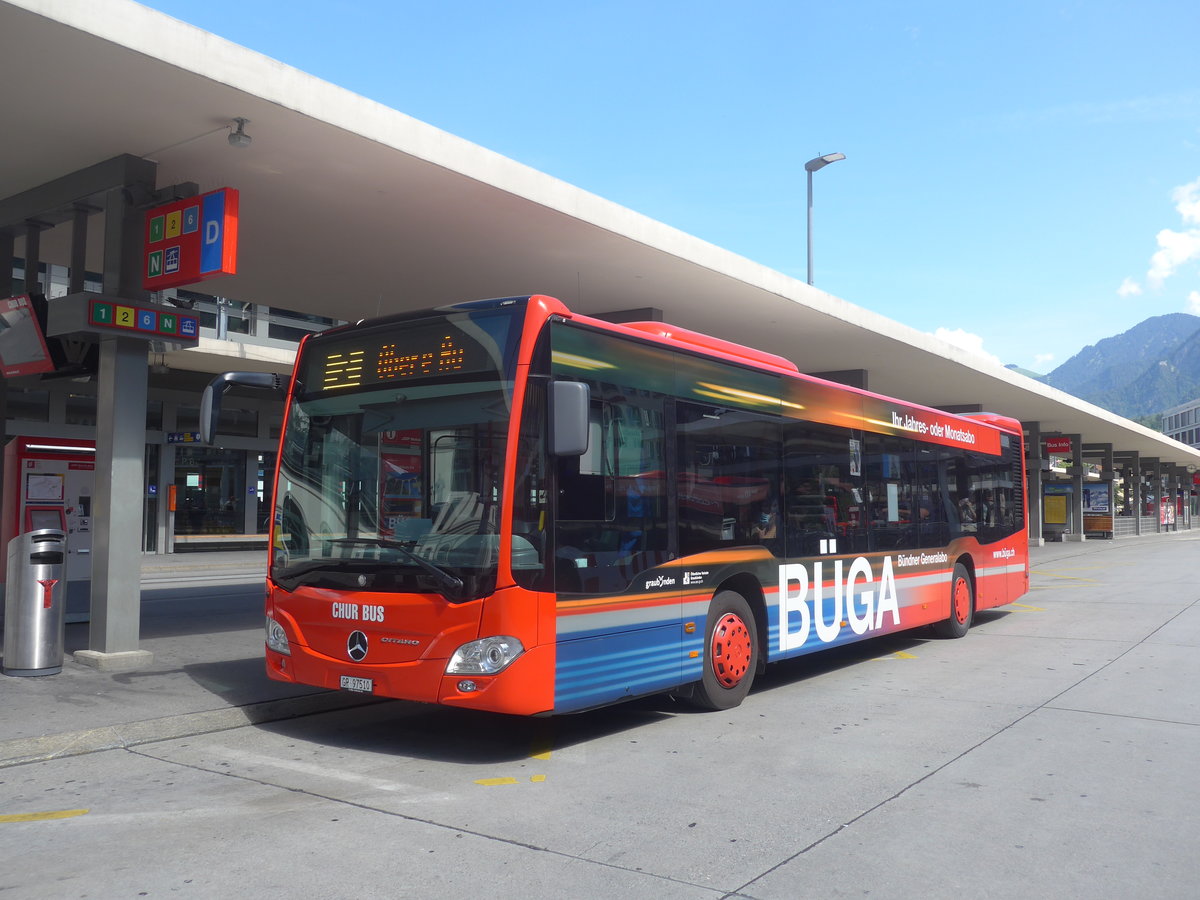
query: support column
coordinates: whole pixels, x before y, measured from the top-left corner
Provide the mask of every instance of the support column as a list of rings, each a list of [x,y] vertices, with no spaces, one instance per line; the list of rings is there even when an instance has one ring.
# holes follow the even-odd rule
[[[30,219],[26,224],[24,267],[24,292],[28,294],[42,294],[43,290],[40,281],[40,235],[43,225],[39,222]]]
[[[13,233],[5,228],[0,228],[0,289],[6,297],[12,295],[13,267],[15,240]],[[0,377],[0,451],[7,444],[7,403],[8,393],[7,389],[8,379]],[[0,452],[0,484],[4,484],[3,453]],[[2,548],[5,553],[7,548]]]
[[[1071,442],[1072,453],[1071,474],[1072,491],[1071,496],[1071,516],[1074,526],[1073,531],[1065,536],[1066,540],[1072,542],[1082,542],[1086,540],[1086,536],[1084,532],[1083,507],[1083,486],[1085,479],[1085,473],[1082,455],[1082,439],[1080,434],[1067,435]]]
[[[76,205],[73,216],[71,238],[70,265],[68,279],[68,293],[78,293],[84,291],[86,278],[86,257],[89,208],[83,205]]]
[[[176,444],[164,443],[161,448],[159,467],[160,478],[159,533],[158,545],[160,554],[169,554],[175,552],[175,536],[174,532],[175,512],[170,509],[170,495],[175,482]],[[162,429],[164,435],[177,430],[177,406],[175,400],[167,400],[163,402]]]
[[[255,535],[257,527],[257,493],[256,488],[258,476],[257,450],[251,449],[240,451],[245,454],[244,466],[245,482],[243,493],[244,512],[241,533],[248,535]]]
[[[1166,494],[1169,498],[1171,512],[1172,532],[1178,532],[1182,523],[1180,521],[1183,515],[1180,511],[1180,467],[1172,464],[1166,468]]]
[[[1131,456],[1129,467],[1129,482],[1132,488],[1132,513],[1135,517],[1135,534],[1140,536],[1142,532],[1141,526],[1143,501],[1142,496],[1142,473],[1140,457],[1139,453],[1133,452]]]
[[[1161,533],[1163,529],[1162,524],[1162,495],[1163,491],[1162,478],[1162,466],[1160,458],[1143,458],[1143,464],[1150,467],[1150,483],[1153,494],[1153,508],[1154,529],[1156,533]]]
[[[97,436],[95,499],[95,518],[108,524],[93,533],[91,615],[88,649],[74,654],[78,662],[110,670],[149,665],[154,655],[139,648],[141,552],[135,537],[141,535],[145,440],[145,414],[147,399],[147,342],[123,338],[107,338],[101,341],[97,397]]]
[[[1083,452],[1094,457],[1098,455],[1100,459],[1100,479],[1102,484],[1106,485],[1109,501],[1109,515],[1112,519],[1110,535],[1112,539],[1116,539],[1116,516],[1118,508],[1118,499],[1116,492],[1115,452],[1112,443],[1092,443],[1083,445]]]
[[[95,505],[92,565],[91,620],[88,649],[74,653],[77,662],[107,670],[140,668],[153,662],[153,653],[139,649],[141,600],[140,589],[142,528],[148,384],[148,342],[121,337],[101,339],[97,380],[97,435]],[[106,191],[104,205],[105,223],[103,293],[138,301],[146,295],[140,286],[143,214],[133,202],[134,191],[119,187]],[[152,164],[137,183],[139,189],[153,190],[154,170]]]
[[[1025,450],[1027,487],[1026,511],[1028,530],[1028,539],[1030,546],[1044,546],[1042,506],[1042,447],[1040,422],[1023,422],[1022,426],[1025,436],[1026,445]]]

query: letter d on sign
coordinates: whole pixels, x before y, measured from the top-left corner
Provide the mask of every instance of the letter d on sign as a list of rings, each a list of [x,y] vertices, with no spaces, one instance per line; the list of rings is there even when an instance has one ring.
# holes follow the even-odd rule
[[[203,241],[200,258],[200,273],[218,272],[222,270],[224,237],[223,232],[226,205],[224,191],[216,191],[203,196],[202,205]]]

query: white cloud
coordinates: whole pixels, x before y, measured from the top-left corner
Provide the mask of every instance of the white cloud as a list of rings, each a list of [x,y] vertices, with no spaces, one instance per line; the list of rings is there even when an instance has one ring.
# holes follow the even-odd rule
[[[1193,259],[1200,258],[1200,229],[1181,232],[1164,229],[1157,234],[1157,240],[1160,250],[1152,256],[1146,278],[1148,284],[1155,288],[1161,288],[1166,279],[1172,276],[1181,265]]]
[[[1139,295],[1143,292],[1141,286],[1132,279],[1126,277],[1116,292],[1121,297],[1126,297]]]
[[[983,349],[983,337],[967,332],[962,329],[948,329],[940,326],[934,333],[935,338],[957,347],[971,355],[979,357],[1000,365],[1001,362],[999,358]]]
[[[1200,177],[1194,182],[1175,188],[1172,193],[1172,199],[1176,202],[1176,206],[1185,224],[1200,225]]]
[[[1186,311],[1194,315],[1200,315],[1200,291],[1194,290],[1189,293],[1187,300],[1187,309]]]
[[[1179,231],[1164,229],[1159,232],[1156,239],[1160,249],[1152,256],[1146,278],[1148,285],[1158,290],[1183,264],[1200,258],[1200,227]],[[1175,188],[1171,195],[1184,225],[1200,225],[1200,178],[1191,183]]]
[[[1055,358],[1055,353],[1041,353],[1034,356],[1034,371],[1038,371],[1040,372],[1052,362]]]

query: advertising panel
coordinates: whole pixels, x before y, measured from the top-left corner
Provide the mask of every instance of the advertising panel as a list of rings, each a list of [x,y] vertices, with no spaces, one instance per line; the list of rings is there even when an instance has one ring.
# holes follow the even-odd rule
[[[1111,514],[1111,485],[1103,483],[1083,487],[1083,512],[1093,514]]]

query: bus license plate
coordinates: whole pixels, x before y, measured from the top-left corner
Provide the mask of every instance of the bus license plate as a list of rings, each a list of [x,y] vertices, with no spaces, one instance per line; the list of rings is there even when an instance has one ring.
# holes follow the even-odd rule
[[[340,678],[340,689],[358,692],[373,693],[373,679],[342,675]]]

